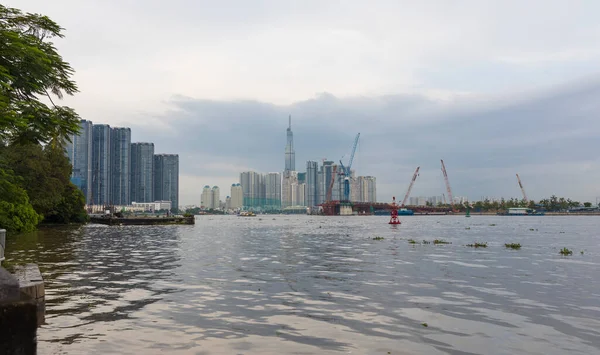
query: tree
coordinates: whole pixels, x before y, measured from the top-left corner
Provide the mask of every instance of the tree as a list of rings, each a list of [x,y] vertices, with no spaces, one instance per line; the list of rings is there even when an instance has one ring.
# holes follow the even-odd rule
[[[0,168],[0,227],[7,230],[7,233],[12,234],[33,231],[41,219],[41,216],[36,213],[29,201],[26,191],[20,187],[16,183],[18,179],[13,175],[11,171]]]
[[[592,207],[592,203],[590,202],[584,202],[584,207],[588,208],[591,207]]]
[[[19,10],[0,5],[0,67],[0,140],[8,139],[14,142],[48,142],[53,139],[62,140],[79,130],[79,116],[69,107],[55,105],[53,97],[61,99],[64,94],[71,95],[77,92],[77,85],[70,79],[74,70],[63,60],[49,40],[53,38],[62,38],[62,28],[47,17],[37,14],[23,13]],[[50,102],[50,106],[39,100],[42,96]]]

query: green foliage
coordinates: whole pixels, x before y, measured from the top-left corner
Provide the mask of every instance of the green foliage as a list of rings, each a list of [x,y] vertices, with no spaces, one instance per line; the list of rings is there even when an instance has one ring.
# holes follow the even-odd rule
[[[565,247],[559,251],[559,255],[560,254],[564,256],[568,256],[573,254],[572,250],[569,250],[569,249]]]
[[[26,191],[18,186],[17,180],[14,176],[11,171],[0,168],[0,228],[6,229],[8,234],[13,234],[33,231],[41,220],[41,216],[36,213],[29,201]]]
[[[435,244],[451,244],[451,243],[444,240],[440,240],[436,239],[432,242]]]
[[[70,134],[78,132],[78,115],[70,108],[53,104],[52,95],[60,99],[64,94],[71,95],[77,92],[77,85],[70,79],[74,70],[59,55],[50,39],[63,37],[61,27],[44,15],[23,13],[19,10],[0,5],[0,77],[0,140],[9,139],[14,142],[48,142],[53,139],[63,140]],[[38,99],[45,96],[51,103],[50,107]]]
[[[371,238],[374,240],[384,240],[384,237],[378,236]]]
[[[508,248],[518,250],[522,247],[521,246],[519,243],[505,243],[505,247]]]
[[[416,244],[418,243],[414,240],[413,239],[409,239],[408,242],[411,244]]]
[[[476,242],[473,244],[469,244],[465,245],[468,247],[481,248],[487,248],[487,242],[483,243]]]
[[[590,202],[584,202],[584,207],[588,208],[592,207],[592,203]]]

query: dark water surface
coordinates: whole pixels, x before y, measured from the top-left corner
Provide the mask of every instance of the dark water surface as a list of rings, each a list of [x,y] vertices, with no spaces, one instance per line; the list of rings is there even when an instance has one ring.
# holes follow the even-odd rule
[[[38,332],[39,354],[314,354],[337,353],[370,354],[600,354],[600,217],[404,217],[398,229],[388,225],[386,217],[339,217],[269,216],[252,218],[202,216],[195,226],[114,227],[91,225],[77,228],[43,230],[8,242],[7,255],[9,263],[38,262],[46,281],[47,323]],[[408,239],[422,240],[445,239],[452,245],[408,244]],[[475,249],[463,246],[476,241],[488,242],[488,248]],[[522,250],[506,250],[503,243],[517,242],[523,245]],[[557,251],[564,246],[573,250],[573,256],[561,257]],[[380,241],[372,240],[376,235],[386,238]]]

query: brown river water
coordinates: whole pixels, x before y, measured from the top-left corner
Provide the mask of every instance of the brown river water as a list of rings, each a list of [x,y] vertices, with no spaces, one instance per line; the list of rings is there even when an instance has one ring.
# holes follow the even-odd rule
[[[401,217],[401,226],[389,226],[387,217],[323,217],[275,215],[246,218],[231,216],[198,216],[194,226],[130,226],[112,227],[97,225],[66,228],[51,228],[7,240],[7,264],[37,262],[46,281],[46,323],[38,331],[38,354],[480,354],[600,354],[600,217],[577,217],[417,216]],[[521,243],[521,250],[505,249],[504,243]],[[488,248],[465,247],[473,242],[487,242]],[[574,254],[564,257],[557,252],[567,246]],[[452,244],[422,244],[440,238]],[[412,238],[421,244],[410,244]]]

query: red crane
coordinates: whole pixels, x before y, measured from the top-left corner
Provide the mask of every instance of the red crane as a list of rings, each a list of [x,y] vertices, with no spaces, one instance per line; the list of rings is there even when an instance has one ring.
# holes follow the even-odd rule
[[[418,176],[419,171],[420,167],[417,167],[417,168],[413,176],[407,191],[405,196],[400,206],[400,207],[404,207],[408,199],[413,186],[415,181]]]
[[[523,195],[523,200],[524,198],[525,203],[528,203],[528,199],[523,186],[519,176],[520,175],[516,174],[517,180]]]
[[[454,209],[454,208],[452,192],[449,182],[448,177],[445,166],[443,160],[441,160],[441,166],[444,178],[447,191],[450,204],[450,205],[453,211]]]

